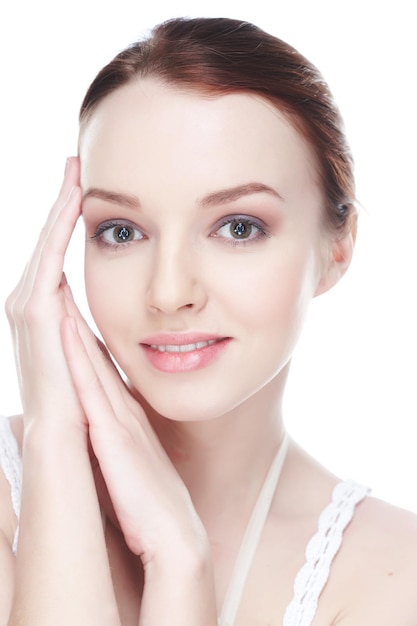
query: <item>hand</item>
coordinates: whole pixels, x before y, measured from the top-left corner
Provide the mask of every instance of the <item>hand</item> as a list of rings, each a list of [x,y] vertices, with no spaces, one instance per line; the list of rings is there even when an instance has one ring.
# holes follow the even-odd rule
[[[189,493],[162,446],[140,405],[132,396],[113,363],[105,347],[98,343],[73,302],[67,301],[68,316],[63,325],[63,345],[72,378],[88,422],[90,440],[109,494],[118,523],[130,550],[141,557],[144,566],[156,557],[163,555],[171,560],[173,554],[190,555],[194,549],[198,557],[206,546],[206,534],[192,504]]]
[[[80,212],[79,160],[72,158],[69,162],[60,194],[49,215],[34,252],[21,280],[7,301],[7,312],[14,339],[25,421],[21,510],[19,521],[19,540],[16,558],[15,587],[9,624],[26,623],[47,625],[64,624],[113,626],[120,623],[102,524],[101,513],[88,452],[88,425],[69,372],[61,341],[61,327],[67,315],[65,292],[69,291],[63,271],[65,253]]]
[[[57,423],[69,420],[78,425],[85,423],[81,407],[74,390],[62,349],[60,334],[60,328],[66,312],[64,301],[64,290],[66,281],[63,269],[65,253],[77,220],[80,214],[80,196],[78,159],[72,158],[68,160],[64,180],[59,195],[50,212],[33,254],[18,285],[9,297],[6,304],[6,310],[14,341],[16,362],[26,427],[34,420],[46,420],[50,418]]]

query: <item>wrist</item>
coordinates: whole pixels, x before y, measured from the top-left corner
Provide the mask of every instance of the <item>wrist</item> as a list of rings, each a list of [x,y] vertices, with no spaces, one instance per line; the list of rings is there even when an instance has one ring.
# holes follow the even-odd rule
[[[23,441],[23,457],[42,454],[42,458],[46,458],[50,455],[53,456],[65,454],[65,450],[75,450],[73,449],[88,450],[88,440],[87,431],[80,425],[59,422],[59,419],[53,421],[25,419],[25,423]]]
[[[215,589],[213,564],[209,547],[198,542],[193,548],[188,544],[176,544],[171,551],[167,550],[163,553],[156,554],[145,566],[145,583],[142,603],[140,624],[168,623],[172,625],[189,626],[217,626],[217,607]]]
[[[166,573],[167,575],[172,577],[173,568],[177,569],[180,568],[180,573],[194,577],[211,572],[213,567],[211,549],[205,529],[202,527],[190,532],[174,532],[170,535],[166,537],[165,541],[156,549],[151,554],[144,557],[144,563],[145,573],[150,576],[162,576]]]

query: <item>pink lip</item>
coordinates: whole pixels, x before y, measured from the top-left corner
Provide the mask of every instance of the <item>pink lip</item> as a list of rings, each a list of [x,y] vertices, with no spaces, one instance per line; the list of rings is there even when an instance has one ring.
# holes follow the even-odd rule
[[[223,337],[205,333],[188,333],[184,334],[178,333],[165,333],[147,337],[140,344],[151,365],[160,371],[168,373],[177,373],[193,371],[205,367],[215,360],[223,351],[230,342],[231,337]],[[191,347],[185,351],[172,351],[169,346],[182,347]],[[155,346],[165,346],[167,347],[163,352]],[[200,347],[201,342],[206,345]],[[193,347],[193,344],[198,344]]]
[[[160,333],[144,338],[141,342],[141,344],[152,345],[185,345],[204,341],[217,340],[223,339],[224,337],[208,333],[194,332],[190,332],[188,333]]]

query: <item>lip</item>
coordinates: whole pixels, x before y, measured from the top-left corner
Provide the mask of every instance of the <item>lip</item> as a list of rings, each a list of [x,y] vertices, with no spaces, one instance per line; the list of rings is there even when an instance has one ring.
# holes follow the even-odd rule
[[[141,344],[150,345],[184,345],[214,340],[216,341],[227,338],[218,335],[199,332],[190,332],[186,333],[161,333],[149,336],[142,340]]]
[[[218,358],[230,342],[231,338],[211,334],[191,332],[193,333],[166,333],[154,335],[145,338],[140,345],[151,365],[161,372],[170,373],[178,373],[194,371],[205,367]]]

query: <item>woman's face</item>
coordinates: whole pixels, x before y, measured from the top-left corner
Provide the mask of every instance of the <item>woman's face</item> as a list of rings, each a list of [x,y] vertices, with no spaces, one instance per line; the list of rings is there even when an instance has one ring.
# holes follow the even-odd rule
[[[279,385],[280,374],[291,357],[311,298],[323,288],[327,264],[323,256],[322,201],[312,151],[297,131],[272,105],[252,95],[234,94],[213,98],[179,90],[148,79],[121,88],[102,101],[82,132],[80,147],[83,211],[87,234],[85,267],[86,287],[90,308],[102,336],[131,383],[157,412],[175,420],[200,420],[219,416],[236,408],[267,385]]]

